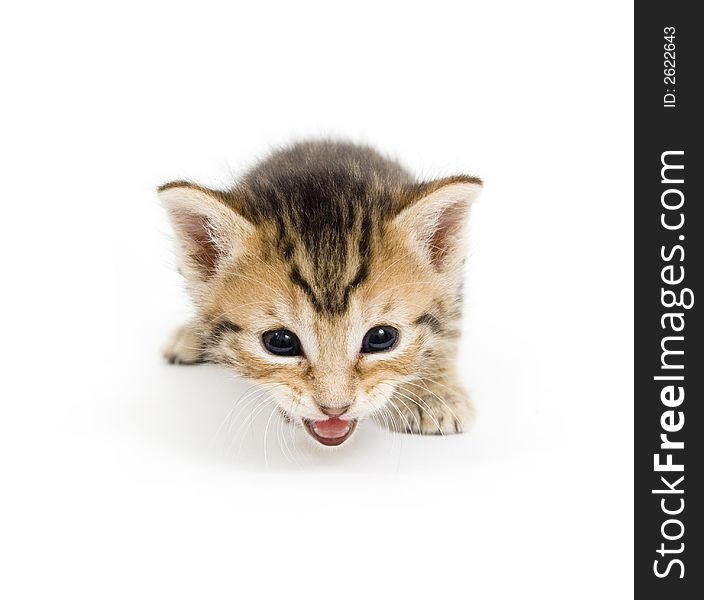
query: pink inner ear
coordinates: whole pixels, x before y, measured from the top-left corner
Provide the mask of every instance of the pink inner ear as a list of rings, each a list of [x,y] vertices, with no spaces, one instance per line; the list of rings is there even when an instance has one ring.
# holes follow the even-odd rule
[[[435,266],[439,266],[453,243],[462,226],[467,208],[464,202],[454,202],[444,207],[435,225],[435,228],[429,240],[429,247],[432,261]]]
[[[221,251],[215,241],[214,232],[211,222],[204,215],[185,212],[177,215],[177,223],[186,243],[186,251],[188,255],[200,268],[205,276],[212,275],[220,257]]]

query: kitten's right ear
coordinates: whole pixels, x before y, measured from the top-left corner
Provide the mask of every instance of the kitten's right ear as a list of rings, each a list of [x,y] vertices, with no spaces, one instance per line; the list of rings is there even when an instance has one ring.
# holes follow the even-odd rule
[[[462,257],[460,253],[463,229],[472,203],[481,191],[482,183],[478,178],[466,176],[456,176],[420,184],[412,190],[410,205],[406,206],[395,218],[395,222],[408,236],[427,258],[434,268],[442,270],[450,264],[459,264],[452,258]]]
[[[165,184],[158,188],[158,195],[169,216],[181,248],[180,266],[184,276],[191,281],[204,282],[214,275],[219,265],[225,260],[234,256],[242,245],[244,239],[253,233],[254,225],[225,203],[217,192],[186,182],[179,181]]]

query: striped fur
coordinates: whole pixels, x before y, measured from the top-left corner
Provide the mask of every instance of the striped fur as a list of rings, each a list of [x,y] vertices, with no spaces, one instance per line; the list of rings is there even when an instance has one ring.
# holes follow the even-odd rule
[[[473,177],[460,176],[418,183],[404,168],[369,148],[346,143],[307,142],[277,152],[249,172],[228,190],[211,190],[185,180],[166,184],[158,190],[179,238],[180,264],[197,309],[197,318],[177,335],[166,352],[172,362],[194,363],[205,360],[225,364],[254,381],[277,385],[272,392],[281,409],[295,421],[322,418],[319,406],[350,406],[348,418],[363,418],[390,409],[389,425],[402,431],[425,433],[448,433],[462,430],[471,415],[471,403],[456,379],[454,365],[461,307],[464,222],[482,182]],[[285,359],[268,354],[261,344],[261,333],[276,328],[288,328],[300,337],[305,355]],[[359,352],[365,331],[376,325],[392,325],[400,331],[398,346],[387,352],[368,355]]]

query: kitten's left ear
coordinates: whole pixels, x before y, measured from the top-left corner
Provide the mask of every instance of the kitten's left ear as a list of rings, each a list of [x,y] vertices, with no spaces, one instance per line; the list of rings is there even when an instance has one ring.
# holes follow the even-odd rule
[[[396,216],[394,221],[413,241],[424,253],[436,269],[442,270],[448,259],[461,244],[462,233],[472,203],[482,189],[481,179],[465,176],[457,176],[421,184],[413,190],[411,203]]]
[[[233,257],[240,249],[244,241],[254,231],[254,225],[234,210],[219,193],[188,182],[178,181],[161,186],[158,191],[159,197],[169,216],[180,245],[180,267],[183,274],[190,283],[206,283],[216,272],[219,266],[225,259]]]

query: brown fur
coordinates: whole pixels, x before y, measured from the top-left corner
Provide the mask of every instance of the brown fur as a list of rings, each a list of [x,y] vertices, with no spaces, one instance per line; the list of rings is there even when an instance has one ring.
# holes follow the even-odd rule
[[[402,431],[425,433],[459,433],[472,415],[471,403],[456,379],[454,364],[460,317],[463,254],[462,233],[471,202],[481,184],[477,178],[460,176],[420,184],[398,165],[368,148],[329,142],[301,144],[274,154],[227,191],[213,191],[185,181],[163,185],[159,190],[181,243],[181,266],[197,308],[197,318],[177,335],[166,353],[174,362],[210,361],[231,366],[239,374],[254,381],[278,386],[271,391],[282,410],[294,420],[322,418],[319,406],[350,406],[349,417],[358,419],[383,412],[390,426]],[[285,358],[268,355],[260,339],[266,330],[285,328],[299,335],[305,355]],[[377,354],[363,354],[359,349],[365,332],[377,325],[393,325],[401,334],[396,348]]]

